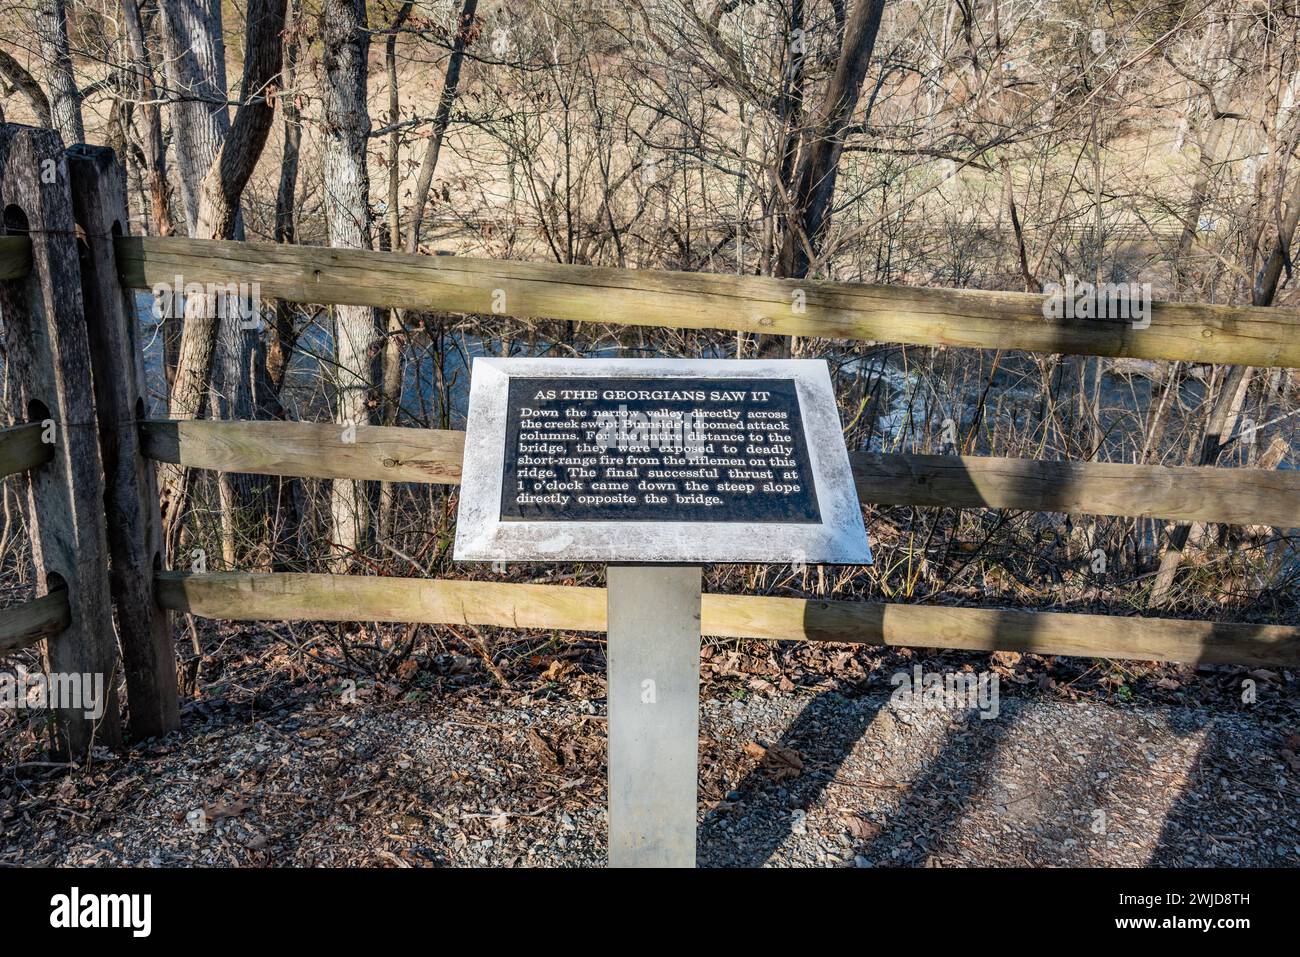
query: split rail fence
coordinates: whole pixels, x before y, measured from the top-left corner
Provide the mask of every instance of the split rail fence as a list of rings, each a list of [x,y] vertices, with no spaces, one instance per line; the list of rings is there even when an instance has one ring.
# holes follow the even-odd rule
[[[54,132],[7,124],[0,128],[0,178],[6,234],[0,238],[0,287],[13,406],[27,418],[0,433],[0,475],[24,475],[39,598],[0,611],[0,655],[44,641],[51,671],[116,674],[121,657],[135,738],[162,733],[179,726],[169,612],[232,620],[346,620],[416,622],[600,632],[605,629],[605,590],[592,587],[356,576],[168,570],[161,539],[154,461],[220,471],[325,478],[454,484],[459,481],[463,434],[449,431],[361,426],[346,444],[333,423],[147,420],[132,291],[165,282],[256,282],[263,295],[294,301],[489,313],[502,289],[511,315],[595,323],[735,330],[760,334],[1300,368],[1300,310],[1156,302],[1147,328],[1105,319],[1048,320],[1036,295],[432,257],[344,249],[129,236],[123,173],[108,148],[63,145]],[[1300,665],[1300,628],[1209,621],[712,594],[703,596],[703,634],[720,637],[848,642],[1167,661]],[[864,504],[996,508],[1300,528],[1300,472],[858,452],[851,459]],[[119,709],[114,701],[96,726],[74,710],[57,714],[68,750],[120,740]]]

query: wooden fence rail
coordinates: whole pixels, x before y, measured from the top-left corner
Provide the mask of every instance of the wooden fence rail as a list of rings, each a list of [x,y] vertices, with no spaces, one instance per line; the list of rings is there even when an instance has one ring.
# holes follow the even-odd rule
[[[17,474],[49,462],[54,457],[54,444],[43,441],[44,426],[40,423],[28,423],[0,430],[0,477]]]
[[[29,274],[32,263],[32,246],[29,238],[25,236],[0,236],[0,281],[25,278]]]
[[[299,301],[506,315],[614,324],[724,330],[811,337],[1248,365],[1300,367],[1300,310],[1154,302],[1146,329],[1118,319],[1044,319],[1042,295],[643,270],[412,255],[347,249],[189,239],[124,237],[117,239],[117,264],[124,284],[140,288],[196,282],[257,284],[261,295]]]
[[[860,500],[885,505],[978,507],[1191,521],[1269,525],[1283,529],[1300,527],[1300,471],[1206,467],[1174,467],[1097,462],[1051,461],[1012,458],[913,454],[898,455],[858,452],[850,455]]]
[[[36,599],[0,609],[0,656],[28,647],[65,629],[71,623],[67,590],[59,589]],[[54,445],[43,441],[44,426],[40,423],[30,423],[0,430],[0,478],[22,473],[50,462],[54,456]],[[0,277],[4,276],[3,267],[4,243],[0,241]]]
[[[858,452],[850,456],[861,501],[877,504],[1011,509],[1293,527],[1300,527],[1300,471],[1201,467],[1172,467],[1085,462],[1054,462],[1011,458]],[[326,478],[453,484],[460,482],[463,432],[382,427],[357,427],[354,441],[343,441],[343,429],[332,423],[149,420],[140,424],[143,453],[157,461],[220,471]]]
[[[1032,653],[1180,662],[1300,665],[1300,628],[1277,626],[1011,610],[707,594],[703,597],[702,632],[707,636],[772,640],[804,640]],[[315,574],[222,572],[199,574],[166,571],[157,577],[158,599],[162,607],[207,618],[233,620],[385,621],[602,632],[606,625],[606,593],[604,588],[450,580]]]
[[[0,610],[0,656],[28,647],[42,640],[60,634],[70,623],[69,595],[65,589],[58,589],[35,599]]]
[[[464,432],[376,426],[356,426],[356,441],[344,441],[342,427],[332,423],[253,421],[150,420],[139,423],[142,453],[152,460],[218,471],[323,478],[452,484],[460,482]]]

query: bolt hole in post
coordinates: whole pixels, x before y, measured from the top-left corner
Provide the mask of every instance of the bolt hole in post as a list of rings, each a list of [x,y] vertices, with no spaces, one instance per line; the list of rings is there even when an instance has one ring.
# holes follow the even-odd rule
[[[4,230],[6,235],[26,235],[29,231],[29,222],[25,211],[19,206],[15,204],[9,204],[4,208],[3,217]]]
[[[43,401],[32,399],[27,402],[26,416],[29,423],[41,423],[51,420],[50,412],[48,407]]]

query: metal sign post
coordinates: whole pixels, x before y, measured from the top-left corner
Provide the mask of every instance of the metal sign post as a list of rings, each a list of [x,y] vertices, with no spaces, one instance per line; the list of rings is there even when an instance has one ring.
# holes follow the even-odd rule
[[[702,568],[678,565],[626,566],[612,565],[607,568],[608,596],[607,691],[608,707],[608,861],[612,867],[695,867],[696,840]]]

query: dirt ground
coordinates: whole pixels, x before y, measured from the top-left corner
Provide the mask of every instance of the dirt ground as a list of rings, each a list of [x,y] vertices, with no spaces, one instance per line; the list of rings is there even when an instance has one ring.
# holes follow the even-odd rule
[[[743,646],[730,643],[706,648],[701,729],[699,856],[701,865],[811,867],[1101,865],[1207,866],[1300,865],[1300,747],[1297,676],[1286,672],[1159,666],[826,646]],[[0,728],[0,865],[600,866],[604,858],[605,751],[603,649],[595,639],[540,637],[546,654],[459,655],[455,640],[408,658],[388,677],[344,679],[310,653],[293,669],[267,664],[284,651],[284,635],[249,628],[230,635],[204,663],[210,675],[185,708],[183,731],[120,755],[101,751],[92,767],[71,770],[41,759],[31,724]],[[891,676],[918,666],[939,671],[990,669],[1003,689],[996,718],[965,709],[924,709],[890,702]],[[1257,701],[1243,703],[1237,690],[1246,681],[1257,687]]]

